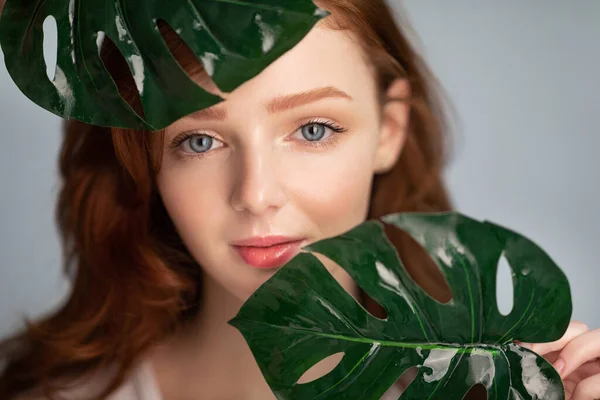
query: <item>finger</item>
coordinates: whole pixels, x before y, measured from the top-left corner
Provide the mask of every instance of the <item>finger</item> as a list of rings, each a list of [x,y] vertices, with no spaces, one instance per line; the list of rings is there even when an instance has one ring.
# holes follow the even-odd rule
[[[560,351],[555,351],[553,352],[547,353],[542,356],[548,361],[548,362],[553,364],[558,358],[560,354]]]
[[[554,363],[556,370],[560,373],[561,377],[566,377],[585,363],[596,360],[600,357],[600,329],[587,332],[575,338],[568,343],[561,352],[558,358]]]
[[[569,378],[570,379],[567,379],[563,380],[563,384],[566,396],[564,399],[567,400],[573,400],[573,394],[579,381],[573,380]]]
[[[581,335],[589,331],[589,327],[583,323],[578,321],[572,321],[569,326],[566,332],[562,338],[556,341],[547,343],[534,343],[536,344],[518,342],[519,345],[527,348],[542,356],[548,353],[560,350],[565,347],[568,343],[576,337]]]
[[[572,398],[574,400],[592,400],[600,398],[600,375],[595,375],[590,377],[579,382],[575,388]]]
[[[578,368],[572,373],[569,375],[578,378],[578,380],[582,380],[587,378],[591,376],[600,374],[600,359],[596,358],[591,361],[585,363]]]

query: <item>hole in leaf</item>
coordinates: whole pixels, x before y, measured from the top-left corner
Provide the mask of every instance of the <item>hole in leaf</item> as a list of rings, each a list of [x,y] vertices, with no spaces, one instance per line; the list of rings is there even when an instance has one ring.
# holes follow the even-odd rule
[[[102,36],[100,51],[101,59],[105,67],[117,86],[120,95],[133,109],[138,115],[144,118],[144,114],[141,100],[135,80],[123,55],[117,46],[107,34],[101,35],[101,31],[97,33],[96,40],[97,44]]]
[[[302,384],[311,382],[324,376],[331,372],[341,361],[345,353],[341,352],[340,353],[336,353],[325,358],[314,365],[303,374],[300,378],[297,383]]]
[[[418,374],[419,370],[416,366],[415,367],[411,367],[408,369],[403,373],[395,384],[403,390],[407,390],[406,389],[416,378]]]
[[[498,308],[501,314],[506,316],[512,311],[513,307],[514,288],[513,285],[512,270],[503,252],[498,262],[496,293]]]
[[[374,317],[381,319],[386,319],[388,315],[384,307],[378,303],[364,292],[350,274],[345,271],[341,266],[332,260],[321,254],[313,253],[321,262],[333,277],[344,289],[349,294],[358,302],[362,305],[364,309]]]
[[[57,38],[57,24],[55,18],[50,15],[43,21],[43,53],[46,66],[46,71],[48,78],[52,81],[54,81],[56,71],[58,51]]]
[[[434,261],[424,248],[407,233],[390,224],[384,224],[386,234],[397,250],[400,258],[408,273],[417,285],[421,287],[428,295],[440,303],[445,304],[451,301],[453,297],[452,292],[445,278]]]
[[[215,95],[220,95],[220,91],[218,87],[211,78],[212,73],[211,68],[214,61],[208,53],[201,62],[196,55],[174,29],[164,20],[158,18],[157,26],[172,56],[179,65],[194,82],[208,92]]]
[[[486,387],[482,384],[476,384],[471,388],[463,398],[463,400],[486,400],[488,399]]]
[[[375,317],[383,320],[387,319],[388,315],[384,307],[383,307],[373,299],[365,293],[361,293],[362,297],[362,301],[361,303],[368,312]]]

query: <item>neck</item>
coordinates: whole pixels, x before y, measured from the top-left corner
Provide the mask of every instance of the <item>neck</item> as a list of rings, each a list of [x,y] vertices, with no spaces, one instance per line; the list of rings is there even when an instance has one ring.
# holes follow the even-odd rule
[[[247,344],[239,331],[227,323],[231,319],[236,315],[243,303],[206,274],[203,285],[202,309],[195,324],[186,331],[159,347],[152,357],[159,387],[165,400],[223,399],[268,400],[276,398],[267,384]],[[340,361],[339,354],[327,358],[318,363],[302,376],[301,383],[313,380],[331,371]],[[358,288],[350,276],[338,267],[333,269],[338,280],[347,291],[358,300],[359,296]],[[330,261],[321,256],[317,255],[326,266]]]
[[[204,398],[235,399],[271,399],[275,398],[263,377],[246,342],[239,331],[227,323],[231,319],[237,314],[242,302],[209,277],[205,276],[203,288],[202,308],[198,319],[195,324],[157,349],[153,361],[159,387],[165,400],[175,399],[180,400]]]

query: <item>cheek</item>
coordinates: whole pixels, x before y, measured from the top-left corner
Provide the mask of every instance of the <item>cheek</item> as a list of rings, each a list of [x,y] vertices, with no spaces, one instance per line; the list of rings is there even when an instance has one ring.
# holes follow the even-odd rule
[[[222,179],[207,179],[207,171],[202,168],[194,168],[195,159],[176,166],[169,166],[158,175],[158,186],[163,202],[168,213],[183,241],[195,256],[202,252],[196,249],[199,244],[205,243],[207,236],[212,236],[219,231],[218,221],[223,219],[223,199],[219,196],[222,189],[216,182],[222,182]]]
[[[312,156],[301,165],[297,165],[293,174],[288,181],[293,183],[287,186],[294,195],[293,199],[297,208],[301,211],[302,215],[310,221],[316,235],[314,239],[318,240],[339,235],[348,231],[365,221],[369,209],[371,188],[374,174],[374,166],[375,148],[372,138],[368,140],[356,140],[343,147],[321,157]],[[354,281],[346,271],[329,259],[317,256],[330,273],[346,291],[359,300],[359,292]]]
[[[374,148],[370,143],[363,140],[356,140],[342,148],[327,152],[320,156],[311,155],[310,159],[298,166],[291,175],[288,186],[294,195],[294,202],[319,230],[320,236],[326,237],[338,235],[352,228],[365,220],[368,211],[373,173]]]

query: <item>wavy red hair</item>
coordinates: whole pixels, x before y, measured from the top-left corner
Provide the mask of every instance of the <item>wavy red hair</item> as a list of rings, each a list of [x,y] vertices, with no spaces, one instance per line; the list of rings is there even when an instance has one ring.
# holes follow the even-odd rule
[[[60,160],[61,190],[56,212],[65,254],[65,268],[73,282],[73,289],[65,304],[41,321],[28,322],[25,330],[1,344],[0,357],[8,361],[0,377],[0,397],[5,400],[35,388],[50,398],[77,380],[103,370],[114,371],[104,388],[94,397],[104,398],[124,382],[134,364],[155,344],[182,327],[196,315],[201,297],[201,269],[190,256],[177,234],[158,196],[155,180],[162,153],[161,133],[96,127],[72,120],[65,123],[64,138]],[[395,78],[407,78],[411,87],[411,108],[407,142],[399,161],[390,172],[375,177],[369,219],[401,211],[446,211],[451,207],[442,177],[446,145],[446,123],[443,103],[435,80],[396,22],[392,13],[383,0],[319,0],[319,4],[333,13],[324,23],[330,28],[350,30],[357,35],[368,57],[375,67],[383,101],[386,89]],[[387,231],[414,278],[427,290],[441,300],[448,299],[449,294],[441,276],[420,248],[398,231]],[[124,96],[141,113],[132,79],[126,64],[114,46],[107,40],[101,55]],[[174,55],[190,75],[200,68],[195,57],[170,28],[161,26],[164,36]]]

